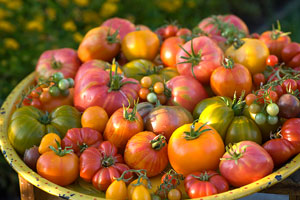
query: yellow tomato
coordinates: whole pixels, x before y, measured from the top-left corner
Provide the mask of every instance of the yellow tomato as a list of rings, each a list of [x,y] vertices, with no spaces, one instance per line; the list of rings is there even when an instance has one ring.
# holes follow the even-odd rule
[[[131,198],[132,196],[132,200],[151,200],[151,196],[149,192],[145,186],[143,185],[138,185],[140,186],[136,186],[134,189]]]
[[[226,56],[230,56],[234,61],[234,62],[239,63],[243,65],[248,68],[252,75],[259,73],[264,71],[266,67],[266,60],[269,55],[269,50],[267,46],[261,40],[257,39],[247,38],[245,38],[241,40],[245,42],[244,43],[243,45],[237,49],[233,46],[233,45],[228,48],[225,53]]]
[[[45,135],[42,139],[38,149],[39,153],[42,154],[48,151],[50,151],[52,150],[48,147],[52,146],[57,149],[58,147],[56,141],[60,144],[61,144],[61,138],[55,133],[49,133]]]
[[[122,200],[126,200],[127,198],[127,190],[125,182],[123,180],[117,181],[119,180],[116,180],[112,182],[106,191],[106,199]]]
[[[154,60],[158,52],[160,43],[157,35],[151,31],[147,30],[143,30],[139,31],[136,31],[128,33],[123,39],[122,42],[122,51],[127,59],[130,61],[136,59],[141,59]]]
[[[132,200],[133,190],[134,192],[134,189],[138,186],[134,186],[134,184],[136,184],[138,180],[137,178],[136,180],[135,180],[129,184],[128,189],[128,199],[131,200]],[[142,179],[142,185],[146,187],[147,187],[147,181],[146,179]]]

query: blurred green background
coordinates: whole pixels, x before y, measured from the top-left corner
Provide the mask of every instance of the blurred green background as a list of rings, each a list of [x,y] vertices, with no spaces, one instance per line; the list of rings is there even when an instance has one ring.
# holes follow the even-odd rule
[[[271,25],[279,19],[281,23],[283,31],[290,31],[292,40],[300,42],[300,0],[254,0],[250,1],[240,0],[137,0],[32,0],[0,0],[0,72],[1,76],[0,81],[0,106],[7,96],[20,80],[34,70],[36,62],[40,55],[44,50],[66,47],[77,48],[84,34],[90,29],[101,24],[105,19],[116,16],[126,18],[137,24],[145,24],[154,30],[158,27],[163,25],[168,21],[172,21],[176,20],[183,27],[192,28],[198,24],[202,18],[206,17],[213,14],[225,14],[232,13],[237,15],[243,19],[247,24],[251,32],[256,32],[261,33],[267,29],[271,29]],[[17,176],[1,155],[0,160],[0,185],[1,199],[6,197],[10,199],[19,191]]]

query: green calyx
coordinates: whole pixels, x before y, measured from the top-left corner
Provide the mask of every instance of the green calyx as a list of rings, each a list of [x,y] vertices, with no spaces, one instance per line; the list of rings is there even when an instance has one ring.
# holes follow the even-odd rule
[[[233,109],[235,117],[236,116],[241,116],[245,107],[246,104],[244,99],[245,95],[245,91],[243,90],[241,95],[237,101],[236,91],[234,94],[233,103],[232,101],[232,106],[231,108]]]
[[[234,62],[232,58],[230,57],[226,58],[224,58],[222,62],[222,65],[227,69],[233,69],[234,66]]]
[[[52,123],[51,122],[51,117],[47,111],[45,114],[40,116],[39,121],[41,123],[45,125]]]
[[[106,39],[109,44],[119,43],[119,41],[117,37],[119,33],[119,30],[117,30],[112,34],[110,33],[111,29],[112,28],[109,28]]]
[[[123,118],[129,121],[136,121],[137,119],[136,112],[137,114],[137,107],[138,101],[134,101],[134,105],[131,112],[129,112],[130,106],[130,100],[129,103],[128,107],[125,107],[123,103]]]
[[[86,143],[83,143],[81,146],[78,142],[77,144],[80,150],[80,154],[81,153],[89,147]]]
[[[158,151],[163,148],[166,144],[166,140],[165,136],[164,136],[160,134],[161,135],[158,135],[152,140],[150,142],[153,149]]]
[[[238,161],[243,155],[246,151],[246,150],[249,146],[250,145],[245,145],[239,149],[239,148],[235,143],[234,145],[230,144],[227,146],[226,147],[226,152],[228,153],[230,157],[228,158],[220,158],[220,160],[234,160],[236,165],[238,164]]]
[[[200,176],[193,175],[191,176],[201,181],[209,181],[209,179],[214,175],[208,175],[207,171],[205,171],[205,172],[200,174]]]
[[[179,186],[181,182],[182,181],[184,180],[184,176],[182,174],[178,174],[175,170],[171,169],[166,173],[166,175],[162,181],[162,182],[159,186],[155,194],[165,194],[163,195],[167,196],[168,192],[173,189],[177,188],[177,186]],[[174,183],[175,181],[175,185]]]
[[[61,69],[62,67],[62,63],[61,62],[56,60],[53,55],[51,63],[51,67],[54,69]]]
[[[126,174],[131,173],[135,173],[138,177],[137,183],[132,185],[134,186],[138,186],[143,184],[142,180],[145,179],[147,182],[147,188],[150,189],[152,188],[151,183],[148,177],[147,176],[147,171],[144,169],[137,170],[133,169],[128,170],[124,171],[120,177],[118,178],[113,178],[118,181],[124,180],[123,181],[127,182],[134,177],[132,175],[130,178],[126,179],[124,178]]]
[[[113,157],[109,156],[106,157],[105,156],[101,162],[102,166],[105,167],[109,167],[113,165],[114,165],[115,161]]]
[[[196,131],[195,128],[195,123],[198,122],[198,119],[194,121],[191,126],[191,130],[189,131],[185,131],[184,134],[185,132],[185,137],[183,137],[187,140],[193,140],[199,137],[202,133],[212,130],[213,129],[202,129],[208,124],[206,123],[202,124]]]
[[[274,27],[274,25],[272,25],[271,39],[274,40],[276,40],[281,37],[287,36],[291,34],[291,32],[285,32],[285,33],[281,31],[281,26],[279,20],[277,20],[277,28]]]
[[[71,147],[65,147],[65,149],[62,149],[61,145],[60,144],[56,139],[55,141],[57,145],[57,149],[52,146],[49,146],[49,148],[55,152],[55,154],[61,157],[66,156],[64,155],[69,154],[73,152],[73,148],[72,150]]]

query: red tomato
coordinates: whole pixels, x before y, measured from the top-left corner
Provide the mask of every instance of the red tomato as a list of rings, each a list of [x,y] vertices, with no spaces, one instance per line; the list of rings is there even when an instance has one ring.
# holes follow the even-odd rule
[[[253,81],[256,87],[259,88],[260,86],[265,84],[266,80],[263,74],[264,73],[257,73],[253,75]]]
[[[221,96],[226,96],[231,98],[235,97],[234,96],[236,92],[237,97],[241,96],[242,92],[244,91],[246,95],[251,92],[252,86],[252,79],[250,71],[245,67],[242,65],[237,63],[233,63],[233,61],[228,61],[228,64],[224,65],[224,67],[220,67],[214,70],[211,76],[210,80],[210,84],[212,89],[216,95]]]
[[[29,95],[28,95],[23,99],[22,104],[25,106],[29,106],[30,105],[32,101],[32,97]]]
[[[106,190],[110,184],[114,181],[114,178],[119,178],[124,171],[129,170],[129,167],[123,163],[122,155],[117,154],[117,148],[112,144],[108,141],[103,141],[98,148],[92,147],[87,148],[80,156],[80,177],[86,181],[90,182],[92,181],[95,188],[102,191]],[[125,174],[126,179],[133,175],[130,173]]]
[[[145,131],[139,133],[135,135],[128,141],[124,154],[124,158],[127,165],[134,169],[143,169],[147,170],[147,176],[152,177],[157,175],[163,171],[166,167],[168,163],[168,159],[167,144],[164,136],[160,135],[156,136],[153,132]]]
[[[277,102],[279,97],[278,96],[277,92],[273,91],[269,89],[268,90],[269,94],[267,95],[270,95],[266,97],[267,102],[268,101],[272,100],[273,103],[276,103]]]
[[[84,62],[94,59],[97,59],[105,61],[110,61],[115,57],[116,57],[120,50],[121,45],[120,44],[119,39],[119,35],[114,36],[116,30],[110,27],[102,26],[90,30],[84,37],[78,48],[78,55],[81,61]]]
[[[181,28],[177,31],[176,36],[187,36],[192,35],[192,31],[187,28]]]
[[[300,152],[300,128],[299,130],[300,124],[300,118],[294,118],[287,120],[283,125],[281,131],[282,138],[283,138],[289,141],[293,144],[295,148],[295,152],[296,154]]]
[[[98,147],[102,141],[103,139],[101,134],[97,131],[93,129],[89,128],[71,128],[73,129],[69,129],[62,141],[62,146],[63,148],[67,147],[71,147],[75,153],[79,156],[83,151],[89,147]]]
[[[274,91],[277,93],[278,97],[278,98],[282,96],[284,93],[281,85],[278,85],[274,87]]]
[[[194,172],[190,174],[185,178],[184,182],[186,191],[188,194],[190,198],[197,198],[211,195],[228,191],[229,189],[229,185],[227,181],[224,177],[220,175],[216,172],[211,170],[207,170],[209,171]]]
[[[119,31],[120,39],[122,40],[126,34],[127,34],[136,30],[135,27],[135,25],[128,20],[126,19],[116,17],[108,19],[101,24],[101,26],[111,27],[112,28]]]
[[[209,83],[212,72],[218,67],[219,67],[224,55],[222,51],[213,40],[208,37],[204,36],[200,36],[191,40],[184,44],[177,54],[176,59],[177,67],[178,71],[181,75],[185,75],[196,78],[198,80],[202,83],[207,84]],[[189,58],[190,62],[184,64]]]
[[[185,40],[179,37],[170,37],[163,41],[160,52],[160,56],[162,61],[165,66],[170,67],[176,68],[176,56],[179,50],[180,50],[180,46],[178,45],[183,45],[185,42]]]
[[[40,100],[38,99],[40,98],[32,98],[32,100],[30,104],[30,105],[35,107],[39,109],[43,108],[42,107],[42,104]]]
[[[219,168],[221,175],[225,177],[232,186],[239,187],[249,184],[258,180],[264,177],[272,172],[274,165],[272,158],[265,149],[256,143],[251,141],[243,141],[235,144],[237,149],[231,149],[223,155],[222,159],[220,163]]]
[[[63,49],[50,50],[43,52],[40,57],[37,63],[35,70],[37,74],[36,78],[38,81],[39,77],[48,78],[53,74],[57,72],[62,72],[64,76],[64,78],[74,78],[79,67],[80,67],[81,63],[81,62],[78,57],[76,51],[70,48],[61,48]]]
[[[110,73],[96,66],[89,62],[82,65],[79,70],[75,78],[74,104],[76,108],[82,111],[91,106],[99,106],[105,109],[105,110],[109,116],[115,111],[123,106],[123,104],[126,108],[129,104],[132,105],[134,104],[133,100],[137,100],[138,96],[138,92],[140,88],[140,85],[137,80],[130,78],[126,78],[114,73],[112,77],[110,77]]]
[[[256,99],[257,98],[255,94],[252,93],[248,94],[245,98],[246,103],[249,107]]]
[[[120,108],[112,114],[106,125],[106,127],[104,133],[104,139],[109,141],[122,151],[124,150],[127,143],[130,138],[136,134],[143,131],[144,129],[143,120],[141,116],[136,112],[136,108],[133,109],[129,108],[130,109],[123,107],[125,108]]]
[[[278,65],[278,57],[274,55],[269,55],[266,61],[266,65],[274,67],[277,63]]]
[[[286,79],[288,80],[283,81],[282,85],[283,91],[283,93],[287,93],[289,90],[294,91],[298,88],[297,82],[295,80],[291,79]]]
[[[164,30],[164,38],[166,39],[170,37],[176,36],[177,30],[178,32],[178,27],[175,25],[169,24],[171,25],[167,25]]]
[[[197,103],[203,99],[207,98],[208,96],[204,88],[201,83],[200,83],[195,79],[191,77],[185,76],[176,76],[167,82],[167,87],[172,91],[172,95],[169,100],[167,104],[170,105],[179,105],[185,108],[191,112],[192,112]]]
[[[294,155],[295,155],[295,148],[288,140],[281,138],[276,138],[278,139],[274,139],[267,141],[264,145],[263,143],[263,148],[270,154],[274,162],[275,167],[279,167],[283,164]]]
[[[291,42],[282,49],[281,55],[283,60],[286,64],[288,66],[293,68],[298,67],[300,66],[300,47],[299,43],[293,42]]]

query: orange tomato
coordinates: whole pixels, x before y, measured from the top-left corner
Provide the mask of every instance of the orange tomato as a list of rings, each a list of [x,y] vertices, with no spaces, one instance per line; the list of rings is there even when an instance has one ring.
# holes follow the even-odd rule
[[[161,82],[156,82],[153,87],[155,93],[158,94],[162,94],[164,91],[164,84]]]
[[[39,146],[38,150],[40,154],[42,154],[48,151],[50,151],[52,150],[48,147],[53,146],[54,148],[58,148],[56,141],[60,144],[61,144],[61,138],[55,133],[49,133],[44,136],[43,137]]]
[[[214,128],[211,127],[202,123],[195,123],[193,129],[192,124],[186,124],[180,127],[174,131],[169,141],[168,148],[168,154],[170,163],[174,170],[178,173],[180,173],[186,176],[191,173],[196,171],[207,170],[217,170],[220,160],[224,153],[224,144],[221,137]]]
[[[104,130],[108,121],[108,116],[106,112],[102,107],[97,106],[93,106],[88,108],[83,112],[81,119],[81,121],[82,127],[86,127],[94,129],[102,133],[103,133]]]
[[[67,97],[63,96],[53,97],[52,95],[51,97],[47,102],[43,103],[42,108],[42,110],[49,112],[51,112],[57,108],[63,105],[68,105],[73,106],[73,100],[74,92],[74,88],[70,88],[69,91],[70,92],[68,96]],[[49,90],[49,88],[43,88],[43,92]]]
[[[146,100],[147,98],[147,96],[150,92],[151,91],[147,88],[141,88],[139,91],[139,96],[142,100]]]

